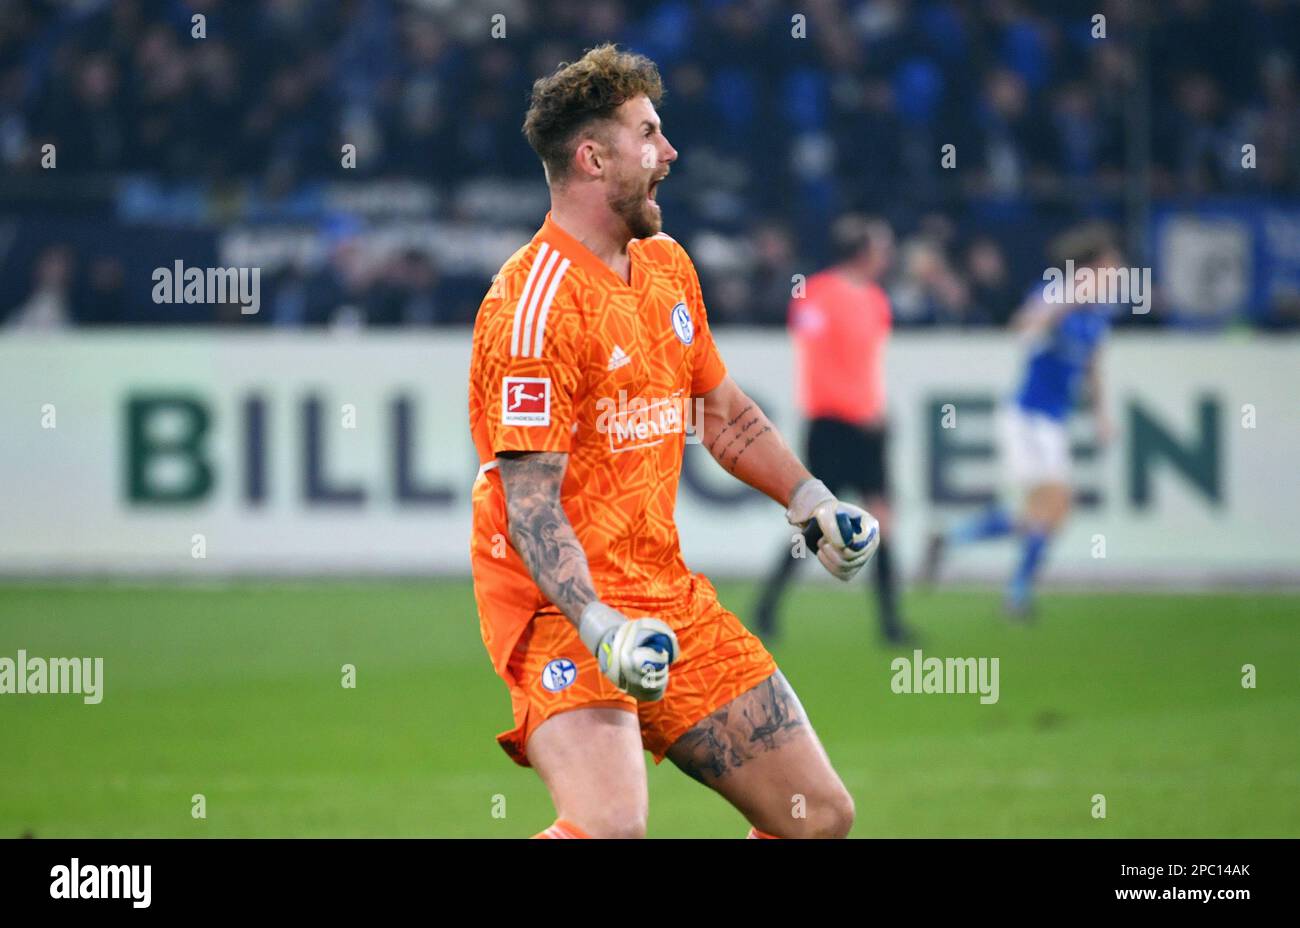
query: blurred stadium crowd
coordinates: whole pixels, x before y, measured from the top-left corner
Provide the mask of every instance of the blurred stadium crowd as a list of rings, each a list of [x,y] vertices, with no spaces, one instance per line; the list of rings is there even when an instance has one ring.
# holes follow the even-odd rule
[[[0,6],[0,316],[10,327],[239,319],[219,306],[179,313],[149,305],[149,270],[177,259],[208,265],[234,256],[266,268],[259,325],[432,325],[469,323],[492,270],[531,233],[547,204],[540,168],[519,132],[531,80],[609,38],[654,57],[665,76],[664,128],[682,155],[661,195],[668,231],[692,250],[715,323],[784,324],[793,273],[812,273],[828,262],[827,230],[836,214],[851,209],[885,215],[898,230],[900,251],[889,287],[902,325],[1002,325],[1044,266],[1043,245],[1053,232],[1084,217],[1106,217],[1127,229],[1131,263],[1145,263],[1151,201],[1225,196],[1294,201],[1300,190],[1300,6],[1290,0],[1166,0],[1160,3],[1002,0],[807,0],[794,4],[754,0],[264,0],[5,0]],[[1299,321],[1285,305],[1252,320],[1272,327]],[[1258,166],[1242,168],[1241,141],[1257,145]],[[792,38],[793,14],[806,15],[806,38]],[[191,36],[193,14],[206,16],[206,37]],[[356,145],[356,167],[343,167],[339,150]],[[53,143],[58,166],[42,165],[43,145]],[[1158,311],[1130,320],[1155,325],[1169,320]],[[1097,12],[1105,15],[1106,39],[1093,37]],[[954,169],[940,165],[944,145],[953,145]]]

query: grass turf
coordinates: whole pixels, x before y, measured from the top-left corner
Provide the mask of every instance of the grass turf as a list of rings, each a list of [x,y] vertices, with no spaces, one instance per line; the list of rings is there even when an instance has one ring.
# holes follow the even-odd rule
[[[0,836],[526,836],[550,824],[554,813],[536,775],[509,762],[492,737],[510,725],[509,701],[482,648],[468,581],[394,583],[235,584],[228,587],[0,584],[0,656],[104,657],[104,702],[86,707],[78,696],[0,694]],[[892,652],[877,643],[862,588],[843,590],[811,585],[792,590],[785,607],[786,637],[774,649],[857,804],[856,836],[1300,836],[1300,597],[1277,594],[1219,595],[1048,594],[1037,627],[1013,627],[998,619],[994,594],[955,591],[911,595],[905,603],[927,656],[1000,658],[1000,700],[983,706],[974,695],[898,695],[890,690]],[[665,764],[650,771],[650,836],[742,837],[748,826],[725,802]],[[745,617],[754,594],[748,584],[719,583],[723,602]],[[356,665],[356,689],[340,686],[343,664]],[[191,817],[192,795],[205,796],[207,819]],[[1106,796],[1106,819],[1093,819],[1091,796]],[[1241,667],[1257,668],[1257,688],[1243,688]]]

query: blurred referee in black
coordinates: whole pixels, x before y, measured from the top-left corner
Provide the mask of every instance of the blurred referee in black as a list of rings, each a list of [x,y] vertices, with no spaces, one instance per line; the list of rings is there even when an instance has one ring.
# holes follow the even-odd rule
[[[809,422],[806,459],[810,470],[838,497],[859,493],[863,505],[880,521],[882,542],[874,557],[877,610],[884,638],[893,644],[909,640],[898,615],[895,578],[890,543],[892,520],[887,498],[884,351],[893,322],[889,298],[879,283],[894,257],[894,235],[887,222],[850,213],[835,221],[831,236],[837,264],[807,279],[805,293],[790,300],[788,322],[795,347],[801,412]],[[756,605],[756,631],[768,641],[778,636],[778,605],[786,585],[801,559],[784,547]]]

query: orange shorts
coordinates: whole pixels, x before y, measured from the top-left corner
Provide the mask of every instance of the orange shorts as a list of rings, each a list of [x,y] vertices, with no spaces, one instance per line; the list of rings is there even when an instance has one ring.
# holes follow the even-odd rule
[[[701,720],[770,677],[778,667],[759,639],[748,631],[736,616],[721,605],[710,582],[697,575],[688,601],[682,607],[652,613],[673,628],[679,640],[680,658],[672,665],[666,695],[655,703],[640,703],[614,686],[600,671],[596,658],[582,644],[573,625],[559,612],[545,611],[536,614],[512,651],[508,667],[516,682],[510,689],[515,728],[496,736],[503,749],[520,765],[529,766],[525,750],[529,738],[540,724],[557,713],[577,708],[610,707],[638,713],[644,746],[659,764],[673,743]],[[624,612],[632,619],[648,614],[629,609]]]

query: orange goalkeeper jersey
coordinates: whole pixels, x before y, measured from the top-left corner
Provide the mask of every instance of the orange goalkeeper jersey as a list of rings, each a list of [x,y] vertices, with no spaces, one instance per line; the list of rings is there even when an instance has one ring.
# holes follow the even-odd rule
[[[693,399],[715,388],[727,373],[708,327],[698,279],[689,257],[676,241],[664,234],[629,242],[630,284],[553,221],[549,213],[539,233],[504,264],[478,310],[474,328],[469,390],[469,421],[481,468],[474,487],[471,556],[482,633],[497,672],[508,678],[506,667],[512,648],[535,613],[556,610],[539,590],[508,538],[505,497],[495,457],[501,451],[567,452],[569,456],[561,503],[587,556],[598,597],[614,606],[645,615],[683,600],[691,590],[691,576],[682,558],[673,515],[685,442],[704,425]]]

